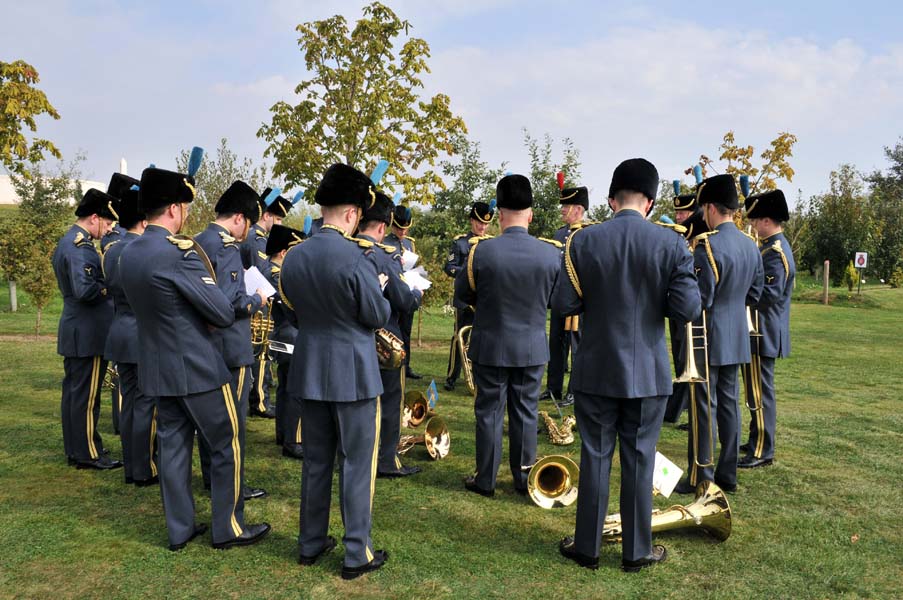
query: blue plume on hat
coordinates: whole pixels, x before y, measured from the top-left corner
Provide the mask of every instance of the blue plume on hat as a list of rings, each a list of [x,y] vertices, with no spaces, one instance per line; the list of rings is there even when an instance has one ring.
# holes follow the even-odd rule
[[[196,146],[192,148],[189,158],[187,170],[189,176],[194,177],[198,171],[200,169],[204,154],[204,149]]]
[[[666,215],[662,215],[659,220],[664,223],[669,224],[675,224],[673,220],[668,216]]]
[[[312,219],[310,215],[306,215],[304,219],[303,227],[303,231],[305,235],[309,235],[312,227]]]
[[[269,207],[276,199],[281,193],[281,189],[277,187],[271,190],[269,194],[265,197],[264,202],[265,206]]]
[[[695,165],[693,168],[694,178],[695,176],[696,184],[698,185],[703,181],[702,168],[700,165]]]
[[[508,176],[513,175],[513,172],[511,170],[507,170],[504,172],[504,176]]]
[[[495,197],[490,201],[489,206],[490,211],[495,211],[497,204],[497,200]]]
[[[303,197],[305,193],[305,190],[301,190],[294,195],[292,202],[293,205],[297,204]]]
[[[412,212],[410,208],[411,207],[405,207],[405,217],[407,221],[410,221],[412,217]]]
[[[674,194],[675,196],[679,196],[681,191],[680,180],[675,179],[672,182]]]
[[[380,181],[387,171],[389,167],[389,162],[384,159],[380,159],[373,170],[370,175],[371,180],[374,185],[378,185]]]
[[[133,185],[130,187],[130,191],[140,191],[140,187],[137,185]]]
[[[154,163],[150,163],[148,168],[156,168]]]
[[[741,191],[744,197],[744,198],[750,196],[750,191],[749,176],[744,174],[739,177],[740,183]]]
[[[393,205],[398,205],[402,195],[401,192],[396,192],[393,197],[392,202],[393,200]]]

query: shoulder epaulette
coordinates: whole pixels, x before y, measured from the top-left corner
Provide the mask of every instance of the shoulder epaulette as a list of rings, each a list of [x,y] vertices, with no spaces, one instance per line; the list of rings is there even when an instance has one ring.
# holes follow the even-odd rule
[[[223,231],[219,231],[218,233],[222,239],[224,244],[236,243],[236,238]]]
[[[549,244],[554,246],[559,249],[563,248],[564,244],[556,240],[548,238],[540,237],[536,239],[538,239]]]
[[[394,246],[392,246],[380,243],[376,243],[376,247],[377,246],[385,251],[386,253],[391,254],[396,252],[397,248]]]
[[[358,238],[345,234],[346,239],[354,242],[360,247],[366,249],[371,249],[376,243],[371,241]]]
[[[473,246],[483,240],[492,239],[493,236],[487,235],[483,235],[481,236],[473,236],[468,239],[468,243]]]
[[[279,274],[281,271],[281,267],[276,265],[272,265],[271,268],[271,273],[274,274]]]
[[[453,238],[455,241],[465,237],[467,237],[468,234],[464,233],[466,234],[460,234],[456,236]]]
[[[756,243],[758,243],[758,241],[756,237],[741,229],[740,232],[751,240]]]
[[[712,230],[700,234],[694,237],[693,239],[699,241],[704,240],[709,237],[718,233],[718,230]]]
[[[258,238],[262,238],[266,239],[268,236],[268,232],[265,231],[260,229],[255,229],[255,233]]]
[[[73,240],[74,245],[79,246],[88,244],[93,245],[90,239],[84,235],[80,230],[76,235]]]
[[[120,242],[122,240],[117,239],[116,240],[110,241],[106,246],[104,252],[105,253],[114,245]]]
[[[579,281],[579,277],[576,271],[571,254],[571,246],[579,230],[568,236],[564,251],[565,267],[567,274],[578,297],[582,300],[583,296],[582,289]]]
[[[789,264],[784,251],[780,240],[775,240],[775,242],[770,246],[765,249],[767,250],[772,250],[778,253],[780,257],[785,270],[785,283],[789,277],[790,272],[789,268]]]
[[[704,233],[697,236],[697,240],[700,240],[704,243],[706,255],[713,272],[715,283],[718,284],[720,280],[720,276],[710,243],[708,238],[717,233],[717,229],[709,232]]]
[[[171,235],[166,237],[166,239],[183,251],[192,249],[195,244],[194,240],[185,236]]]
[[[471,246],[466,265],[468,281],[471,290],[475,292],[476,288],[475,276],[473,270],[473,264],[475,251],[480,241],[487,239],[491,236],[474,236],[469,239],[469,243]]]

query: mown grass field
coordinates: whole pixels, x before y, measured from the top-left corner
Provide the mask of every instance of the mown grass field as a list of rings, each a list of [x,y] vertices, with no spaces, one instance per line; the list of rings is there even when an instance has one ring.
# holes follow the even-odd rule
[[[903,531],[900,452],[903,442],[900,391],[903,386],[903,291],[868,286],[864,290],[868,303],[848,306],[793,305],[793,357],[777,363],[779,418],[777,461],[772,468],[740,472],[740,490],[729,497],[733,512],[733,536],[722,544],[692,530],[656,536],[670,551],[668,563],[635,575],[620,572],[620,547],[603,546],[599,571],[581,569],[557,555],[557,541],[573,529],[576,507],[544,512],[513,492],[505,458],[495,499],[465,493],[460,480],[473,469],[473,406],[462,385],[457,393],[441,393],[438,410],[452,429],[452,453],[442,462],[430,462],[420,446],[405,461],[423,466],[423,474],[402,480],[378,480],[373,510],[375,545],[388,550],[391,558],[384,569],[352,582],[340,580],[341,548],[313,568],[295,564],[301,463],[281,457],[273,441],[273,421],[249,420],[247,480],[270,491],[270,497],[247,504],[248,520],[272,522],[274,532],[260,545],[220,552],[211,548],[208,534],[179,553],[168,552],[159,489],[124,486],[121,471],[98,473],[66,467],[59,421],[59,389],[63,367],[52,336],[31,337],[34,315],[25,298],[22,312],[10,315],[5,287],[0,292],[0,444],[0,597],[43,598],[466,598],[764,598],[903,597]],[[453,319],[436,311],[423,317],[423,345],[414,352],[414,369],[442,383]],[[666,425],[658,449],[681,465],[685,462],[686,434]],[[121,445],[112,432],[107,391],[100,426],[106,445],[119,457]],[[209,522],[210,507],[195,466],[195,488],[199,522]],[[56,300],[45,317],[44,334],[53,334],[60,304]],[[339,539],[343,531],[334,490],[331,533]],[[542,437],[539,454],[560,453]],[[662,508],[688,497],[656,498]],[[620,471],[615,464],[611,481],[617,487]],[[617,492],[613,492],[611,511],[617,511]],[[579,457],[578,443],[566,450]]]

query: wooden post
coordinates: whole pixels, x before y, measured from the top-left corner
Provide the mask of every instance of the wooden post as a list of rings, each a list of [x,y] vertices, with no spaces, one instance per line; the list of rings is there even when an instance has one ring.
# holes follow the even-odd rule
[[[422,307],[418,311],[418,318],[417,341],[417,346],[418,348],[422,347]]]
[[[823,303],[828,306],[829,282],[829,277],[830,263],[829,259],[824,261],[823,278],[823,287],[824,291],[823,298]]]
[[[11,309],[11,312],[17,312],[17,293],[16,282],[13,280],[9,280],[9,293]]]

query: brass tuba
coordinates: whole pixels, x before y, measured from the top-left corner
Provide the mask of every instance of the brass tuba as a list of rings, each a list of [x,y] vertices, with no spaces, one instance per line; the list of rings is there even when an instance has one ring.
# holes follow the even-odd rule
[[[476,395],[476,388],[473,377],[472,368],[472,363],[468,355],[472,325],[467,325],[460,328],[457,334],[457,343],[462,362],[462,368],[467,386],[472,395]]]
[[[535,504],[546,509],[565,507],[571,505],[577,499],[580,470],[576,463],[568,457],[563,455],[549,455],[538,460],[529,470],[527,481],[528,494]]]
[[[695,500],[686,506],[676,505],[664,510],[653,510],[652,515],[652,533],[685,528],[701,528],[719,541],[724,541],[731,535],[732,527],[731,510],[725,493],[712,481],[703,481],[697,486]],[[601,541],[608,543],[616,543],[622,541],[622,525],[620,515],[616,514],[606,517]]]
[[[440,460],[446,456],[450,450],[450,436],[449,431],[444,421],[441,417],[436,416],[429,419],[426,424],[424,435],[405,435],[400,437],[397,449],[398,454],[404,454],[416,445],[422,443],[424,444],[428,453],[433,460]]]
[[[402,418],[402,427],[414,428],[418,427],[431,413],[427,399],[423,393],[418,391],[412,390],[405,394]]]

